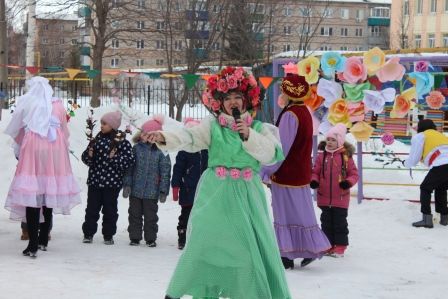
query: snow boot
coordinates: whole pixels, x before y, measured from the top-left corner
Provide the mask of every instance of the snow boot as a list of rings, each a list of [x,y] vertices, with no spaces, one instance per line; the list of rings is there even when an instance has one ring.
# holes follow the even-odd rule
[[[83,239],[83,243],[88,244],[92,243],[93,241],[93,236],[89,236],[85,235]]]
[[[157,246],[156,241],[146,241],[146,245],[149,247],[153,248]]]
[[[107,245],[114,245],[114,241],[112,236],[104,236],[104,244]]]
[[[37,253],[36,251],[32,251],[28,248],[30,247],[28,247],[22,252],[23,256],[28,256],[32,258],[36,258],[37,257]]]
[[[178,249],[182,250],[185,246],[186,240],[186,230],[184,229],[178,229]]]
[[[411,224],[415,227],[418,227],[433,228],[433,221],[432,214],[423,214],[423,219],[420,221],[418,221]]]
[[[346,251],[347,246],[341,245],[335,245],[332,253],[331,256],[336,258],[340,258],[344,257],[345,249]]]
[[[47,251],[47,246],[45,245],[38,245],[38,249],[42,251]]]
[[[448,224],[448,214],[445,215],[441,214],[440,217],[440,224],[444,226],[447,226]]]
[[[294,260],[288,258],[282,257],[281,257],[283,265],[285,269],[292,269],[290,270],[294,269]]]
[[[315,261],[315,258],[304,258],[301,263],[301,267],[304,267],[308,265],[314,261]]]
[[[29,240],[28,230],[24,228],[22,228],[22,234],[20,239],[23,240]]]
[[[130,244],[128,245],[133,246],[139,246],[140,244],[140,240],[136,239],[131,239],[130,242]]]

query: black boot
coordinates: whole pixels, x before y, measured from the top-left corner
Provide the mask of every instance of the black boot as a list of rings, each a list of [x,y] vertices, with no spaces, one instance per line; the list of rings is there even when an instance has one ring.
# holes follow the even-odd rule
[[[423,214],[423,219],[420,221],[418,221],[411,224],[415,227],[418,227],[433,228],[433,222],[432,215],[430,214]]]
[[[304,258],[301,263],[301,267],[304,267],[308,265],[314,261],[315,261],[315,258]]]
[[[441,214],[440,217],[440,224],[444,226],[447,226],[448,224],[448,214],[445,215]]]
[[[186,240],[186,230],[184,229],[178,229],[178,249],[182,250],[185,246]]]
[[[285,269],[294,269],[294,260],[288,258],[282,257],[281,257],[283,265]]]

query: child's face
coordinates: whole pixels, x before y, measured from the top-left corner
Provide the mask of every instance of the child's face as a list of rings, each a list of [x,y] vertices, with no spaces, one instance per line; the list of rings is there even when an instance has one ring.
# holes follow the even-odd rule
[[[150,133],[148,132],[142,132],[140,136],[140,141],[144,143],[149,143],[149,139]]]
[[[233,93],[228,94],[223,103],[224,108],[224,112],[229,115],[232,115],[232,108],[238,108],[241,113],[243,113],[243,97],[240,93],[232,92]]]
[[[103,121],[101,121],[101,132],[104,134],[110,133],[113,130],[111,126]]]
[[[331,137],[327,137],[326,142],[326,147],[330,150],[334,150],[338,148],[338,144],[336,139]]]

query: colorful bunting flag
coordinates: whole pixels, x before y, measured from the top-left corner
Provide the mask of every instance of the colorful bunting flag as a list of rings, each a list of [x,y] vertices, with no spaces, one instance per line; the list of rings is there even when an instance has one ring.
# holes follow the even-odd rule
[[[154,79],[159,79],[161,75],[161,73],[157,72],[151,72],[153,73],[148,72],[143,74],[147,75],[149,78]]]
[[[66,68],[65,70],[68,74],[69,77],[72,81],[81,71],[82,70],[76,69]]]
[[[91,69],[86,71],[87,75],[90,78],[88,79],[92,79],[98,76],[101,72],[99,70]]]
[[[201,78],[206,81],[208,81],[208,79],[213,75],[207,74],[203,75],[202,74]]]
[[[262,84],[265,89],[268,89],[269,87],[272,83],[274,79],[273,77],[259,77],[259,80],[261,84]]]
[[[27,66],[26,69],[30,74],[34,75],[38,73],[39,73],[39,67],[31,66]]]
[[[182,74],[183,79],[185,80],[185,84],[187,88],[188,89],[189,89],[193,88],[196,83],[200,77],[199,75],[193,74]]]

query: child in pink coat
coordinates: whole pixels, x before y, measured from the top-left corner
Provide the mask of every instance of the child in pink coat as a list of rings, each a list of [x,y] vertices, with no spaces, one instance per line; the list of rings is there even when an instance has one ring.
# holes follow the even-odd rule
[[[310,187],[317,190],[317,204],[322,211],[321,218],[321,223],[322,229],[328,238],[332,246],[328,254],[335,257],[343,257],[345,251],[348,245],[348,233],[349,233],[347,220],[350,197],[350,189],[358,180],[358,172],[352,157],[355,148],[350,144],[345,142],[345,137],[347,129],[345,125],[338,124],[326,134],[326,141],[322,141],[319,147],[320,151],[314,165]]]

